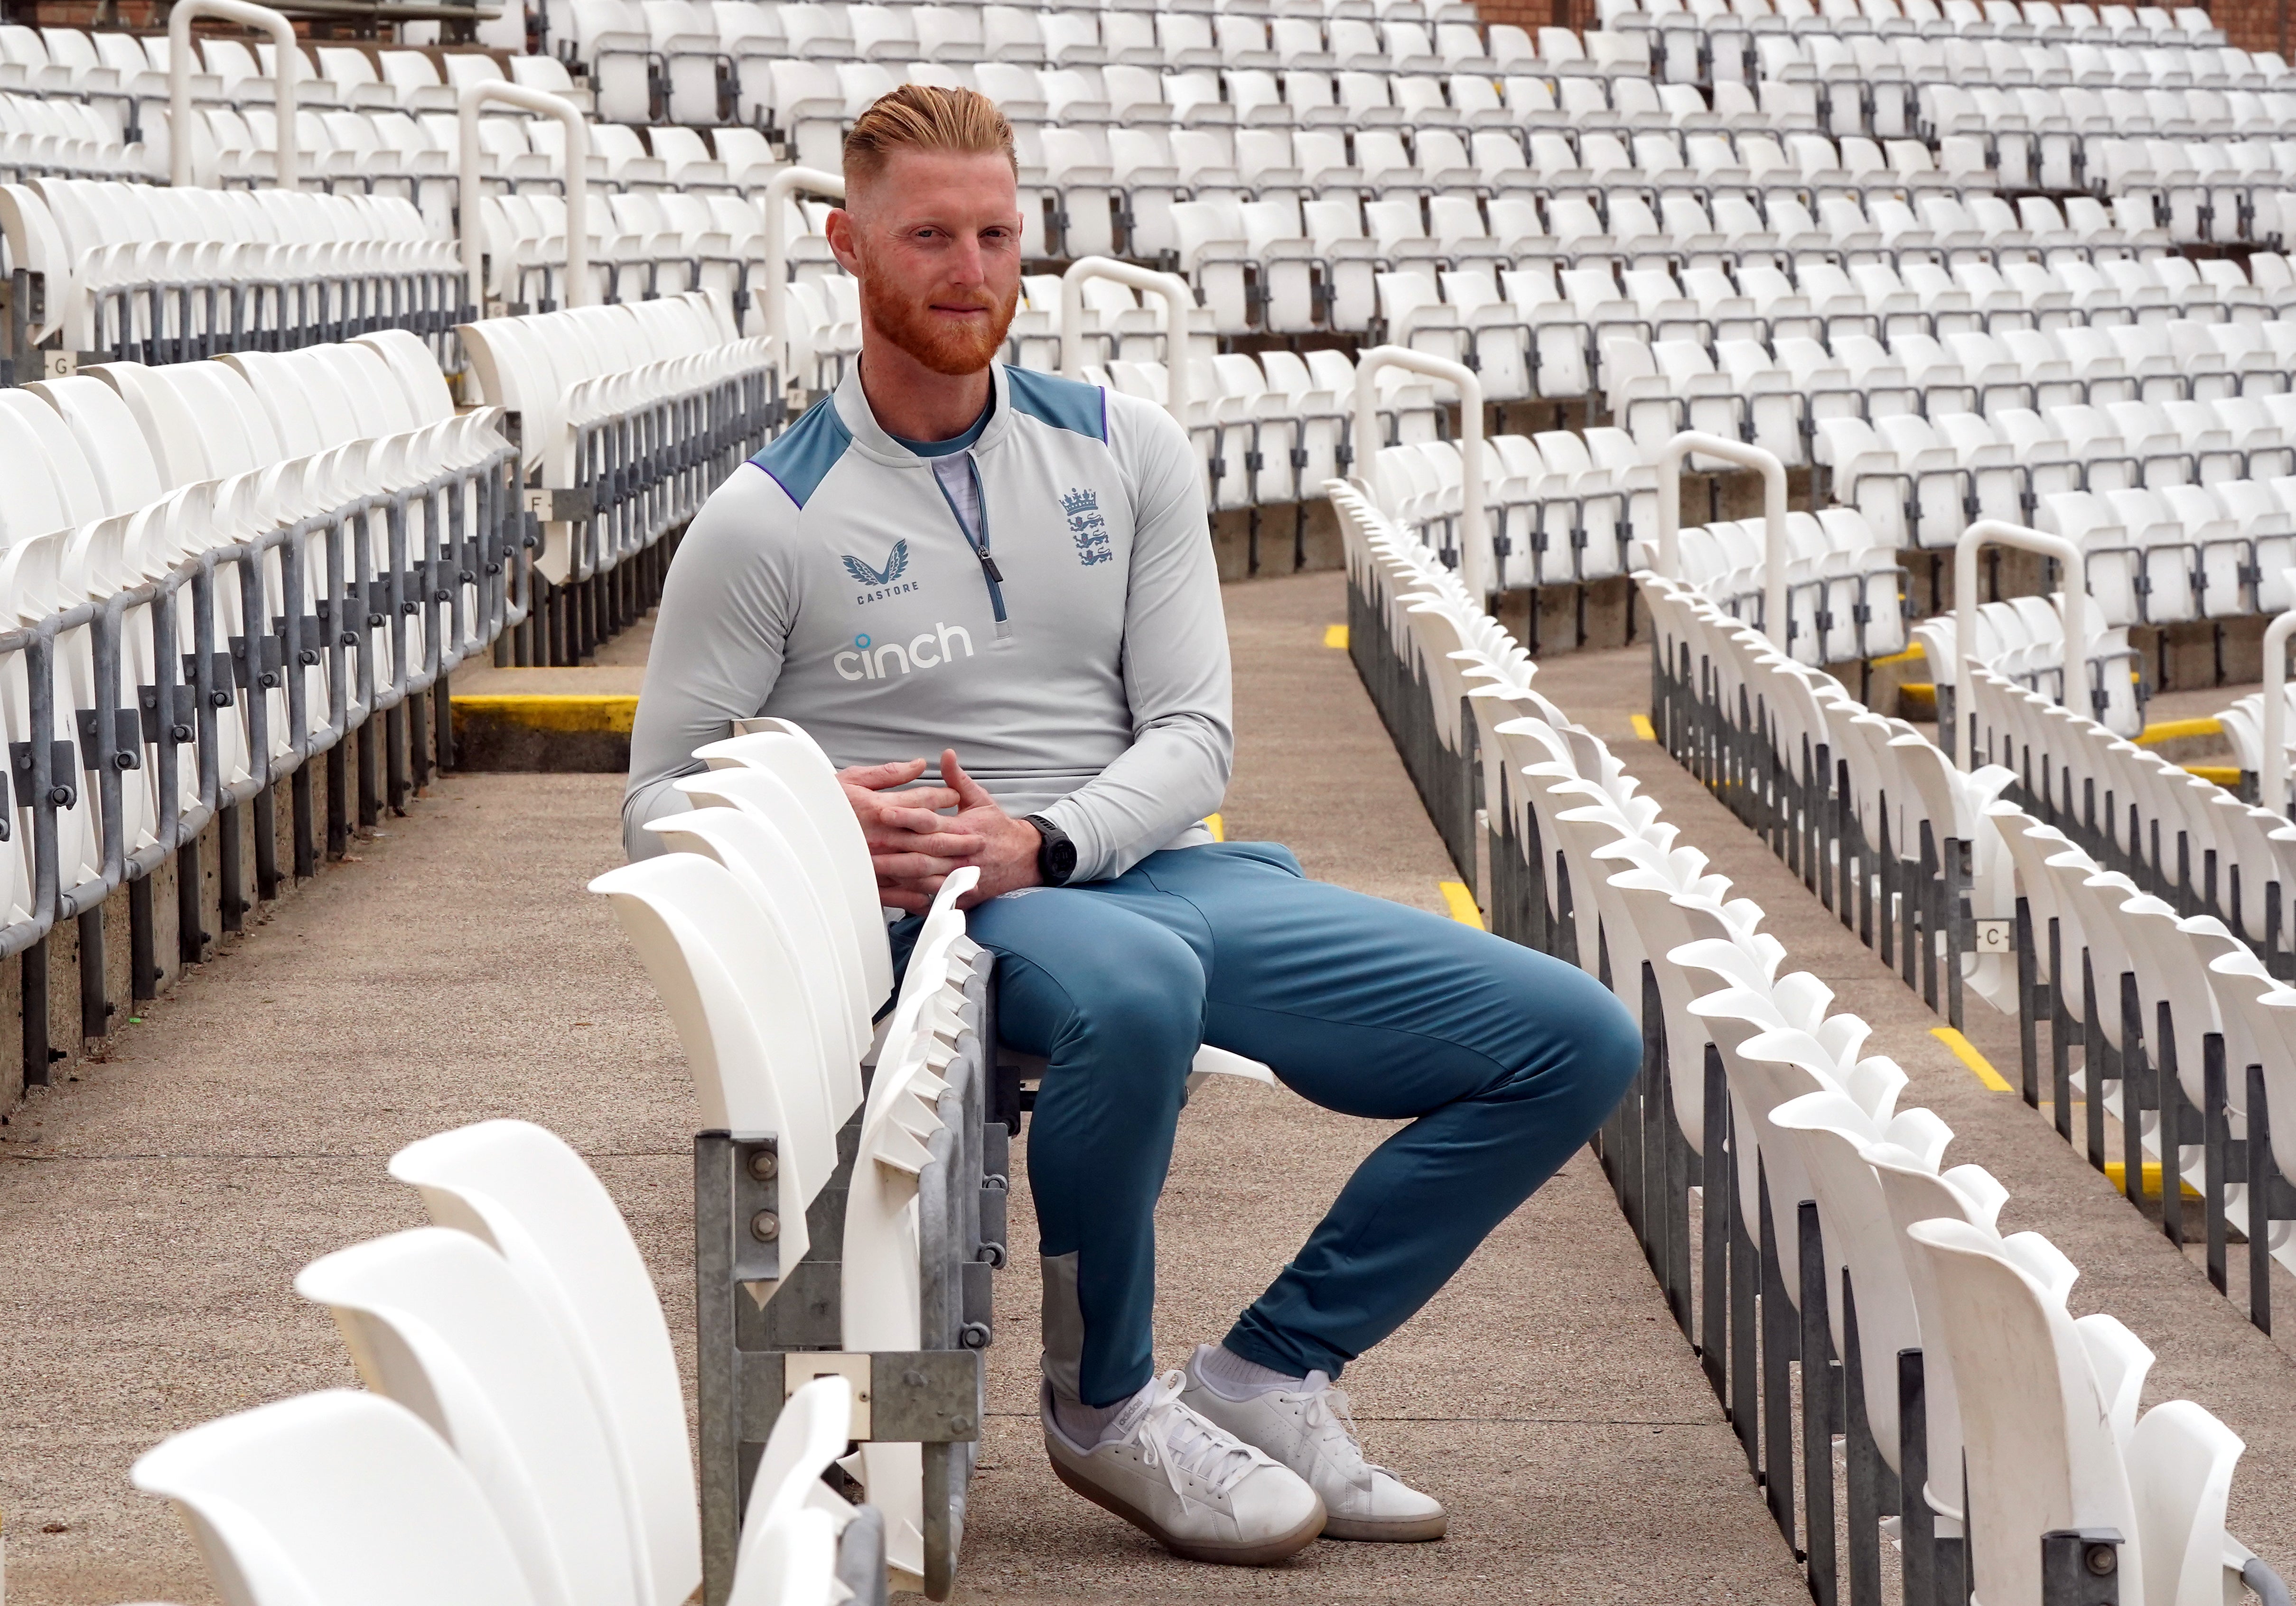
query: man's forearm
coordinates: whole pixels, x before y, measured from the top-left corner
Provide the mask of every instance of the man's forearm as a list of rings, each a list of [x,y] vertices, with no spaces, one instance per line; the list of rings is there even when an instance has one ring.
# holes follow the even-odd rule
[[[1175,840],[1192,824],[1219,807],[1225,795],[1232,748],[1226,726],[1206,717],[1179,714],[1143,731],[1131,747],[1090,783],[1039,812],[1066,832],[1077,848],[1078,862],[1072,879],[1080,881],[1111,879]]]

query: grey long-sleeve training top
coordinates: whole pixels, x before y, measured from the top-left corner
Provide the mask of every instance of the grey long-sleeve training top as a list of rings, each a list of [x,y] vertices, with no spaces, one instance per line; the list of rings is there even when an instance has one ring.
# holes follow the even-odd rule
[[[1210,840],[1201,820],[1221,804],[1233,755],[1230,670],[1221,602],[1193,448],[1168,414],[1142,399],[996,364],[989,419],[968,453],[983,529],[969,529],[933,466],[878,426],[855,374],[726,480],[695,517],[668,576],[636,720],[624,811],[625,847],[634,859],[662,850],[644,823],[688,807],[671,782],[704,767],[691,754],[744,717],[779,716],[804,726],[840,766],[926,757],[935,774],[945,745],[1012,815],[1043,814],[1069,834],[1078,850],[1078,881],[1113,878],[1153,850]]]

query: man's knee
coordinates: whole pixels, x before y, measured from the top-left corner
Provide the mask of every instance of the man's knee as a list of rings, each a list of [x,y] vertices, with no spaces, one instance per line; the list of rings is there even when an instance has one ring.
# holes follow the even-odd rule
[[[1178,938],[1160,930],[1139,940],[1108,945],[1078,976],[1064,979],[1074,1014],[1063,1037],[1095,1055],[1119,1054],[1130,1060],[1185,1069],[1201,1040],[1205,991],[1203,969],[1192,949]]]
[[[1553,1111],[1555,1101],[1569,1113],[1562,1118],[1593,1131],[1625,1095],[1641,1069],[1644,1051],[1641,1029],[1627,1007],[1595,979],[1563,966],[1560,976],[1542,976],[1540,987],[1525,994],[1522,1006],[1522,1045],[1500,1088],[1505,1095],[1538,1098]]]
[[[1576,1075],[1583,1088],[1591,1125],[1598,1125],[1628,1093],[1642,1067],[1644,1053],[1643,1033],[1631,1013],[1620,1000],[1598,985],[1588,1012],[1592,1016],[1582,1039],[1573,1045]]]

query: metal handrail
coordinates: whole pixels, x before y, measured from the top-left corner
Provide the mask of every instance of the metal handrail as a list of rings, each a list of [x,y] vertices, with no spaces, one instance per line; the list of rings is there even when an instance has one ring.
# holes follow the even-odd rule
[[[1084,367],[1081,332],[1083,316],[1082,285],[1087,278],[1104,278],[1161,298],[1167,373],[1166,409],[1185,430],[1188,429],[1191,390],[1187,357],[1188,313],[1195,305],[1193,293],[1179,275],[1153,271],[1104,256],[1089,256],[1073,262],[1062,275],[1061,336],[1062,374],[1066,379],[1081,380]]]
[[[301,62],[299,42],[292,22],[279,11],[245,0],[176,0],[169,15],[170,166],[172,184],[181,188],[193,184],[191,82],[193,20],[201,17],[215,17],[269,31],[275,45],[274,77],[277,125],[275,170],[278,188],[294,190],[299,188],[299,151],[297,121],[297,88]]]
[[[485,102],[502,102],[558,119],[565,127],[563,187],[566,237],[566,285],[562,303],[570,307],[596,304],[596,289],[590,269],[586,214],[589,145],[588,125],[580,110],[563,96],[498,79],[464,85],[459,98],[459,161],[458,201],[460,241],[470,304],[483,315],[485,303],[481,153],[479,138],[479,114]]]
[[[791,167],[776,171],[767,182],[763,201],[763,279],[757,296],[759,316],[777,372],[787,379],[790,374],[786,323],[787,242],[784,234],[784,207],[790,197],[800,191],[824,195],[842,201],[847,195],[843,176],[812,168]]]
[[[2063,567],[2062,614],[2064,635],[2061,703],[2087,717],[2095,711],[2075,697],[2075,686],[2087,690],[2087,599],[2085,567],[2080,548],[2070,538],[1988,519],[1971,524],[1957,540],[1955,548],[1955,587],[1956,655],[1965,663],[1976,662],[1973,652],[1978,572],[1976,555],[1988,544],[2007,545],[2055,558]],[[1969,770],[1972,759],[1970,720],[1956,708],[1954,730],[1946,746],[1959,768]]]
[[[1449,381],[1460,394],[1463,495],[1459,538],[1461,581],[1480,602],[1496,589],[1492,545],[1489,535],[1483,459],[1483,392],[1479,376],[1464,364],[1407,348],[1384,344],[1363,354],[1357,365],[1354,401],[1354,471],[1377,499],[1373,464],[1378,449],[1376,374],[1386,368],[1398,368]]]
[[[1791,626],[1787,581],[1787,489],[1784,465],[1775,455],[1748,444],[1696,431],[1685,431],[1672,438],[1661,450],[1656,462],[1658,571],[1671,580],[1683,581],[1679,547],[1679,488],[1683,462],[1693,452],[1722,459],[1762,472],[1765,490],[1765,543],[1764,633],[1779,652],[1790,654]]]

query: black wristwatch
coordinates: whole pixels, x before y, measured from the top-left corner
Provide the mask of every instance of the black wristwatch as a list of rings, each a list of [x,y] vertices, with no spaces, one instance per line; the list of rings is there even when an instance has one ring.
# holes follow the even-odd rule
[[[1026,822],[1037,829],[1041,840],[1037,856],[1037,867],[1041,883],[1048,887],[1065,886],[1075,872],[1078,856],[1074,843],[1062,829],[1042,815],[1025,815]]]

